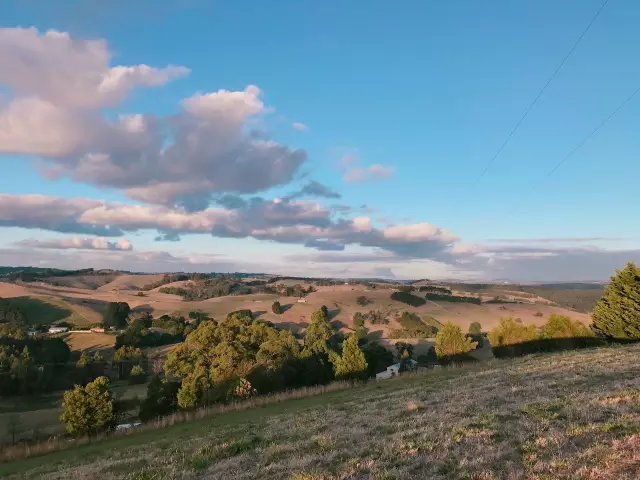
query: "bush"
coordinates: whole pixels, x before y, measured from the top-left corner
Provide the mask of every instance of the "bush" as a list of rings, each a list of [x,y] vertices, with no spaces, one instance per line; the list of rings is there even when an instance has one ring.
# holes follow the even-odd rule
[[[364,319],[369,321],[372,325],[381,324],[388,324],[389,322],[385,313],[379,310],[372,310],[363,316],[366,318]]]
[[[272,310],[274,314],[278,315],[282,314],[282,309],[280,303],[277,301],[275,301],[272,305]]]
[[[132,384],[141,384],[145,382],[146,374],[143,368],[139,365],[134,365],[129,374],[130,376],[128,381]]]
[[[539,339],[540,337],[535,326],[533,325],[524,325],[510,316],[509,318],[501,318],[499,325],[489,332],[488,337],[492,347],[515,344]]]
[[[569,317],[555,314],[551,314],[545,325],[542,326],[542,336],[545,338],[561,338],[584,337],[588,337],[593,336],[592,331],[579,321],[574,321]]]
[[[391,300],[402,302],[411,306],[418,307],[423,305],[427,302],[425,300],[410,293],[399,291],[391,293]]]
[[[478,322],[472,322],[469,327],[469,333],[478,335],[482,333],[482,327],[480,323]]]
[[[353,323],[355,327],[359,327],[364,326],[365,321],[365,317],[362,313],[358,312],[356,312],[353,317]]]
[[[370,299],[368,297],[364,296],[358,296],[356,300],[357,304],[361,306],[365,306],[370,303],[372,303]]]

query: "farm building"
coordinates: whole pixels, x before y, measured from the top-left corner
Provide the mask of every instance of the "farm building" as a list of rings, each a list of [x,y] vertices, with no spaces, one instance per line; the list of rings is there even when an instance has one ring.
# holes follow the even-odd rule
[[[376,379],[386,379],[394,377],[400,374],[400,364],[399,362],[390,366],[383,372],[376,374]],[[414,370],[418,368],[418,363],[414,360],[410,359],[409,361],[408,370]]]
[[[68,327],[56,326],[51,326],[48,331],[48,333],[52,334],[63,333],[70,331]]]

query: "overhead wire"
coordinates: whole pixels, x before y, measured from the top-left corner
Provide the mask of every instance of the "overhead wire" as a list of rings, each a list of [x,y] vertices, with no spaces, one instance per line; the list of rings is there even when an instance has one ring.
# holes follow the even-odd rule
[[[472,188],[477,187],[481,180],[486,174],[501,153],[537,103],[559,72],[594,24],[610,0],[605,0],[599,8],[586,27],[552,74],[511,131],[505,140],[498,149],[477,179]]]

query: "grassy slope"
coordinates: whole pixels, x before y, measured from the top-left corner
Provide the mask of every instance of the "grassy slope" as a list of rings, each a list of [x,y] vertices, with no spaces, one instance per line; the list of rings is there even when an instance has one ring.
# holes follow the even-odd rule
[[[422,376],[404,377],[240,412],[220,414],[160,430],[150,430],[69,450],[0,465],[0,476],[24,474],[54,478],[202,478],[255,479],[268,478],[309,480],[348,478],[401,479],[418,478],[585,478],[611,479],[636,478],[639,469],[640,431],[640,345],[527,357],[512,361],[494,361],[465,369],[440,371]]]
[[[74,306],[62,299],[51,296],[24,296],[4,299],[23,312],[29,324],[42,324],[46,325],[63,322],[68,322],[73,324],[78,327],[91,325],[95,320],[92,315],[90,316],[78,306]]]

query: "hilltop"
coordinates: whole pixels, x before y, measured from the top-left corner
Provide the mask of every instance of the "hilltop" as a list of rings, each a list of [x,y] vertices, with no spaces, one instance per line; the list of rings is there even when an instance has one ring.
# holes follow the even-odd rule
[[[631,345],[568,352],[510,360],[495,360],[470,367],[449,369],[351,387],[343,386],[322,394],[298,398],[281,395],[255,409],[250,402],[238,411],[203,414],[197,420],[158,429],[149,429],[66,450],[0,465],[0,476],[22,475],[43,478],[196,478],[328,480],[333,479],[417,479],[502,478],[633,479],[639,474],[640,428],[640,345]]]

